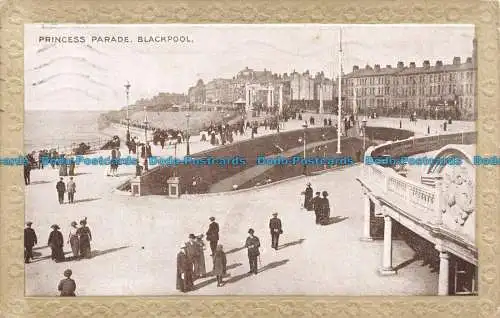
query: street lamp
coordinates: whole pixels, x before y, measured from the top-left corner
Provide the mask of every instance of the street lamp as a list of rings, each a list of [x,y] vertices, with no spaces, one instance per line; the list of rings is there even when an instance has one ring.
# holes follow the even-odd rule
[[[189,129],[189,122],[190,114],[188,113],[186,114],[187,122],[186,138],[187,142],[186,151],[186,156],[189,156],[190,154],[190,147],[189,140],[190,136]]]
[[[129,109],[129,91],[131,86],[129,82],[127,80],[127,82],[124,86],[126,90],[126,101],[127,105],[126,112],[127,128],[127,132],[126,137],[128,143],[130,140],[130,129],[129,131],[130,126]]]

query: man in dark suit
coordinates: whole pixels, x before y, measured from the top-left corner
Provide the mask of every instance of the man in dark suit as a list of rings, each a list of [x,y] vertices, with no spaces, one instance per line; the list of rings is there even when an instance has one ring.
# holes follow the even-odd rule
[[[211,256],[213,256],[215,252],[218,243],[219,237],[219,226],[214,217],[210,217],[209,219],[211,222],[209,226],[209,228],[206,234],[207,241],[211,242],[210,243],[210,247],[212,252]]]
[[[269,226],[271,234],[272,243],[272,247],[276,250],[278,250],[278,246],[279,236],[283,233],[281,220],[277,217],[278,213],[273,213],[273,218],[270,219]]]
[[[56,185],[56,191],[57,189],[59,203],[62,204],[64,203],[64,194],[66,191],[66,186],[63,180],[63,178],[60,178],[60,180]]]
[[[193,287],[192,264],[189,260],[187,255],[185,246],[181,246],[179,253],[177,255],[177,278],[176,289],[182,291],[180,292],[185,292],[190,291]]]
[[[312,202],[316,218],[316,224],[319,224],[320,222],[321,211],[322,205],[322,200],[320,196],[320,192],[316,192],[316,196],[312,199]]]
[[[37,244],[37,237],[35,231],[31,228],[32,222],[28,222],[26,223],[27,227],[24,230],[24,237],[25,257],[25,263],[29,263],[31,261],[29,260],[33,258],[32,249],[33,251],[33,246]]]
[[[249,232],[249,236],[246,240],[245,247],[247,248],[248,252],[249,263],[250,269],[249,273],[252,273],[256,275],[258,273],[257,260],[257,259],[260,254],[259,249],[260,245],[260,241],[258,237],[254,236],[254,231],[253,229],[249,229],[248,234]]]

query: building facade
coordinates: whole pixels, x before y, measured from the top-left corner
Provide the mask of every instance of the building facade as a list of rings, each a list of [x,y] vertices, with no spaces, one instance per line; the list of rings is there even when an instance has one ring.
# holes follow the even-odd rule
[[[421,66],[417,66],[415,62],[410,62],[407,67],[401,60],[395,68],[390,65],[382,68],[377,64],[372,67],[368,65],[361,69],[355,65],[351,73],[344,75],[342,79],[342,96],[345,100],[344,105],[348,111],[355,112],[359,114],[376,112],[382,115],[405,116],[412,113],[431,118],[446,118],[475,119],[477,114],[475,98],[477,69],[476,64],[476,39],[473,43],[473,56],[462,61],[460,57],[454,57],[451,64],[445,64],[439,60],[432,66],[429,60],[424,60]]]
[[[317,73],[314,77],[307,71],[303,73],[296,72],[280,74],[273,73],[269,70],[257,71],[247,67],[240,71],[231,79],[215,79],[205,84],[200,79],[196,86],[189,88],[188,96],[191,104],[207,103],[211,104],[230,105],[238,100],[245,100],[245,89],[246,85],[256,85],[262,89],[255,89],[254,95],[252,99],[257,105],[268,106],[269,97],[267,90],[271,88],[273,96],[272,100],[275,107],[279,106],[280,88],[281,86],[281,97],[283,101],[283,105],[289,105],[294,104],[308,108],[319,108],[321,97],[327,106],[333,102],[333,95],[336,85],[334,81],[325,77],[323,72]]]
[[[200,79],[197,83],[196,86],[190,87],[188,91],[188,99],[189,103],[193,105],[200,104],[204,104],[206,101],[205,86],[204,81]]]

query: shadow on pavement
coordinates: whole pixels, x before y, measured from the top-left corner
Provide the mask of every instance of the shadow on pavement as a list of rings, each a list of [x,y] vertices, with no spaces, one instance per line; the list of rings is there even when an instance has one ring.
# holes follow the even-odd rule
[[[278,250],[279,250],[292,246],[296,245],[301,244],[306,240],[304,239],[301,239],[294,241],[283,244],[279,246],[278,245]]]
[[[121,246],[123,247],[113,248],[101,251],[99,250],[93,250],[91,253],[91,258],[98,256],[103,255],[114,252],[120,250],[125,249],[130,247],[128,246]]]
[[[30,182],[30,185],[44,184],[51,183],[50,181],[33,181],[35,182]]]
[[[74,203],[87,202],[99,200],[102,198],[87,198],[89,199],[84,199],[74,200]]]
[[[286,259],[284,260],[278,261],[270,263],[259,269],[258,272],[259,273],[281,266],[285,264],[290,260]],[[230,278],[230,279],[224,282],[224,285],[234,283],[239,281],[245,278],[253,275],[253,273],[245,273]]]
[[[226,255],[229,254],[237,252],[242,250],[246,248],[243,246],[244,247],[234,248],[226,252]]]
[[[234,264],[228,265],[226,268],[227,272],[228,271],[235,268],[240,266],[244,264],[240,263],[236,263]],[[211,276],[215,276],[213,274],[213,270],[209,272],[208,271],[206,275],[207,277]]]
[[[338,216],[334,217],[330,217],[329,220],[323,225],[329,225],[339,223],[349,218],[347,217],[341,217]]]

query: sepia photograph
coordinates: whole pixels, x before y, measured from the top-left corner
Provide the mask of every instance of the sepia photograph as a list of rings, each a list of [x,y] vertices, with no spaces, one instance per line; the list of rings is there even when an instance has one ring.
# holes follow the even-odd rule
[[[403,24],[393,25],[333,24],[154,24],[148,25],[26,24],[24,28],[24,143],[25,225],[24,233],[25,297],[69,296],[310,295],[359,296],[478,296],[478,249],[476,243],[476,166],[488,164],[497,159],[477,155],[477,43],[474,24]]]

